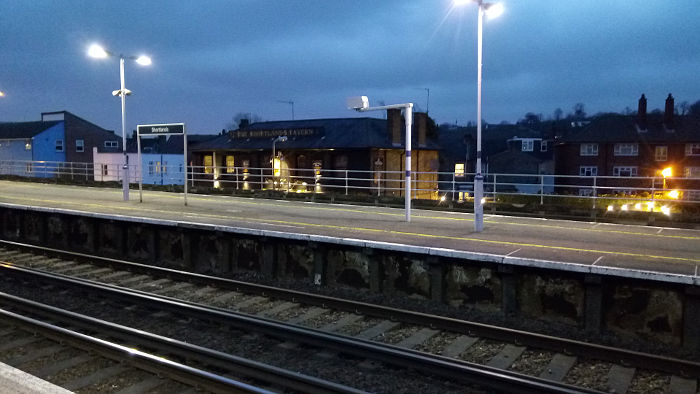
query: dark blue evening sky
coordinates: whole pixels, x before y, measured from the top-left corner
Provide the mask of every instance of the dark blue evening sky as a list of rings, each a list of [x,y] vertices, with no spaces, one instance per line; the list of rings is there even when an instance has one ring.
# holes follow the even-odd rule
[[[126,86],[135,93],[127,99],[127,130],[141,123],[185,122],[190,133],[217,133],[238,113],[253,113],[265,120],[291,119],[291,105],[278,102],[293,100],[296,119],[361,116],[345,109],[346,96],[369,95],[372,104],[414,102],[420,111],[427,108],[427,87],[430,91],[430,114],[436,121],[463,124],[476,119],[476,5],[469,4],[453,10],[451,0],[230,0],[226,1],[42,0],[3,0],[0,4],[0,89],[6,93],[0,100],[0,121],[38,120],[41,112],[67,110],[108,129],[121,130],[119,100],[110,94],[119,87],[118,59],[95,60],[86,56],[87,47],[96,41],[114,52],[135,55],[145,53],[153,58],[153,66],[143,68],[132,62],[126,65]],[[504,0],[505,14],[484,24],[484,119],[489,122],[516,121],[529,111],[551,116],[557,107],[568,113],[576,103],[584,103],[587,112],[636,110],[637,98],[645,92],[651,109],[661,108],[668,93],[675,95],[676,103],[700,101],[700,0],[585,0]]]

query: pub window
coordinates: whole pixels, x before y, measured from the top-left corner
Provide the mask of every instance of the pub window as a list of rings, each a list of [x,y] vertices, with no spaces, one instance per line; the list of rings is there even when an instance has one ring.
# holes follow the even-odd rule
[[[107,148],[117,148],[118,146],[118,141],[104,141],[104,147]]]
[[[106,164],[102,164],[101,167],[103,176],[107,176],[108,174],[108,165]]]
[[[226,173],[234,173],[235,171],[235,167],[234,156],[232,155],[227,155],[226,158]]]
[[[597,166],[581,166],[580,169],[579,175],[582,176],[597,176]]]
[[[84,141],[83,139],[79,139],[75,141],[76,145],[76,152],[84,152]]]
[[[334,157],[334,169],[340,170],[344,170],[347,169],[348,163],[348,156],[346,155],[338,155]]]
[[[204,165],[204,172],[205,174],[209,174],[213,173],[213,156],[211,155],[205,155],[203,159]]]
[[[613,170],[613,175],[615,176],[626,177],[630,177],[637,176],[637,167],[624,167],[620,166],[622,167],[614,167]]]
[[[64,150],[64,146],[62,138],[57,140],[55,140],[55,151],[58,152],[63,152]]]
[[[148,173],[149,175],[153,175],[155,171],[154,167],[154,163],[153,161],[149,161],[148,166]]]
[[[688,143],[690,144],[686,144],[685,151],[685,155],[688,156],[699,156],[700,154],[700,143]]]
[[[634,143],[619,143],[614,145],[614,156],[638,156],[638,144]]]
[[[596,143],[585,143],[580,145],[580,155],[583,156],[598,156],[598,144]]]
[[[455,163],[455,167],[454,174],[456,177],[464,177],[465,173],[465,163]]]

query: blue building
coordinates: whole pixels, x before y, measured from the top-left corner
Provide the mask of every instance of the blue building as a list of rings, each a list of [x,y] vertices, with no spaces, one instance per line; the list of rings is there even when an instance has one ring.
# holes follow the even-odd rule
[[[107,130],[65,111],[41,113],[41,121],[0,123],[0,174],[40,177],[53,177],[68,173],[73,174],[78,170],[82,174],[93,174],[88,169],[93,161],[92,156],[92,146],[102,146],[116,151],[121,150],[121,139],[112,132]]]

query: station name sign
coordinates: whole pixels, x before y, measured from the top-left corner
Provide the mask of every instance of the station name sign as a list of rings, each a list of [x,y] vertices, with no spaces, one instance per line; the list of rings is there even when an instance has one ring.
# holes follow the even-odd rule
[[[185,127],[184,123],[176,123],[174,124],[162,124],[142,125],[138,125],[137,130],[139,135],[161,135],[180,134],[184,134]]]
[[[255,130],[237,130],[233,132],[233,138],[272,138],[280,136],[296,137],[299,136],[312,136],[321,135],[323,130],[320,128],[298,128],[294,129],[277,129]]]

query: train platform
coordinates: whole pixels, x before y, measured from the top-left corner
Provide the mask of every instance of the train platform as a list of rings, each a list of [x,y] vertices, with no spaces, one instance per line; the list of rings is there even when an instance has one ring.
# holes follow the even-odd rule
[[[55,385],[22,371],[0,362],[0,392],[6,394],[68,394],[72,392]]]
[[[319,237],[339,243],[356,243],[360,241],[387,248],[479,260],[503,262],[519,265],[585,272],[604,273],[608,270],[627,277],[700,285],[700,230],[559,220],[491,215],[485,214],[484,232],[474,233],[473,215],[446,211],[413,210],[410,222],[406,222],[403,209],[318,203],[287,200],[272,200],[213,195],[188,195],[188,205],[184,205],[183,194],[149,191],[143,191],[143,202],[139,202],[139,190],[131,190],[131,201],[123,201],[122,189],[0,181],[0,204],[21,205],[130,218],[139,222],[144,219],[206,224],[238,229],[264,235],[268,233]]]

